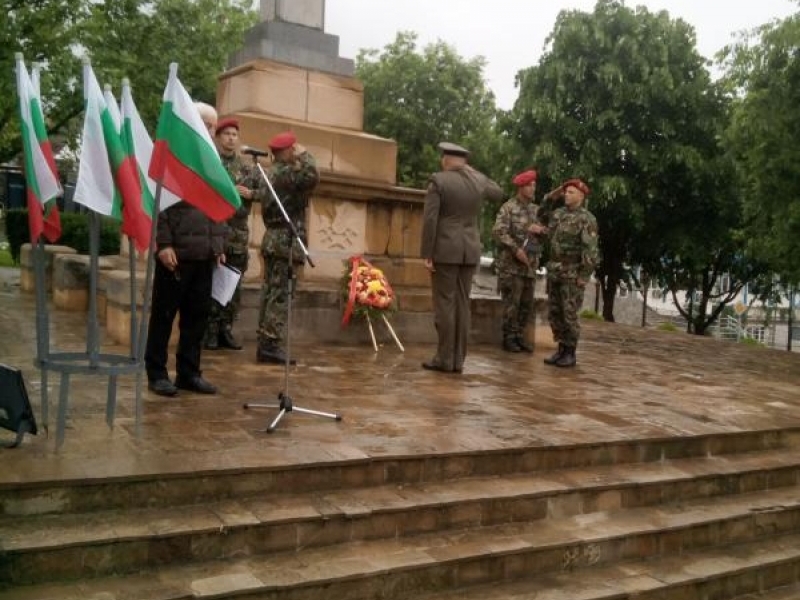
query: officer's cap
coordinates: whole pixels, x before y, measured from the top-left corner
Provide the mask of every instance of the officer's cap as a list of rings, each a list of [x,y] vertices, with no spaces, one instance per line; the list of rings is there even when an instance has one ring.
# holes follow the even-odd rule
[[[451,155],[456,156],[465,157],[469,156],[469,151],[466,149],[456,144],[449,142],[441,142],[438,146],[440,152],[444,155]]]

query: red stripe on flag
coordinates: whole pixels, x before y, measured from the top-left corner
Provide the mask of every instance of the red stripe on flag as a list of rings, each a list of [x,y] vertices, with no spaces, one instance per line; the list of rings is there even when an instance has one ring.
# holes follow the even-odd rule
[[[138,250],[143,253],[150,245],[151,221],[148,215],[144,212],[141,198],[142,194],[135,157],[127,156],[120,165],[115,174],[115,179],[122,198],[122,231],[133,240]]]
[[[30,240],[31,244],[36,244],[43,233],[44,229],[43,208],[28,185],[27,190],[26,197],[28,213],[29,229]]]
[[[169,148],[168,143],[164,140],[157,140],[154,145],[150,171],[151,176],[156,180],[161,182],[164,187],[200,210],[214,221],[221,222],[230,218],[235,212],[235,208],[215,191],[202,177],[190,169],[173,155]]]

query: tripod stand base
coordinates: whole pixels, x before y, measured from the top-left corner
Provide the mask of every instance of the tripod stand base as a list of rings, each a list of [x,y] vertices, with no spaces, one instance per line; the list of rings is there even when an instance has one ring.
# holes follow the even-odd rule
[[[320,416],[333,419],[337,421],[341,421],[343,416],[337,413],[328,413],[294,406],[290,397],[282,392],[278,395],[279,403],[278,408],[279,412],[276,417],[264,431],[268,433],[273,433],[285,414],[289,412],[297,412],[316,416]],[[259,403],[245,403],[242,407],[246,410],[252,408],[273,408],[273,406]]]

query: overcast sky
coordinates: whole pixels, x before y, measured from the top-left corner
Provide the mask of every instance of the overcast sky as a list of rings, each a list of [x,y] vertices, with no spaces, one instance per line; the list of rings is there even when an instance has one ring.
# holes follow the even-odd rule
[[[439,39],[453,46],[462,57],[469,59],[482,54],[488,63],[484,73],[489,86],[495,93],[499,108],[510,109],[518,95],[513,81],[518,70],[536,64],[541,55],[545,39],[552,31],[557,14],[564,9],[594,10],[595,0],[496,0],[492,2],[473,0],[326,0],[325,31],[340,37],[340,56],[354,59],[361,48],[381,49],[394,40],[398,31],[413,31],[417,33],[420,48]],[[630,6],[644,5],[652,12],[667,10],[673,18],[681,18],[696,28],[698,52],[708,58],[732,40],[734,32],[751,28],[777,18],[783,18],[800,9],[794,0],[640,0],[626,2]]]

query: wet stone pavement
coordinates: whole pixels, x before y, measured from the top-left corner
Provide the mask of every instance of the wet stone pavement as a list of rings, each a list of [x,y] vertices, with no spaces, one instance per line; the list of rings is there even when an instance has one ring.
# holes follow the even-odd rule
[[[285,387],[284,367],[255,364],[253,343],[241,351],[203,352],[204,376],[220,389],[215,397],[184,392],[170,400],[143,392],[143,421],[137,437],[133,415],[134,377],[120,377],[115,427],[105,425],[106,379],[92,376],[72,376],[66,439],[62,448],[55,452],[55,411],[58,399],[57,375],[50,375],[50,435],[28,436],[17,450],[1,450],[0,484],[58,480],[278,466],[356,459],[543,446],[584,444],[800,426],[800,355],[672,333],[586,321],[576,369],[558,370],[541,362],[553,349],[547,328],[538,327],[536,354],[508,354],[493,346],[472,346],[462,375],[427,372],[419,364],[433,353],[433,346],[406,345],[405,353],[386,345],[376,354],[366,338],[361,346],[305,345],[293,347],[298,363],[289,374],[289,393],[296,406],[344,415],[342,422],[295,412],[287,414],[272,435],[263,431],[276,415],[277,396]],[[32,365],[35,346],[35,310],[33,296],[21,293],[8,269],[0,282],[0,362],[21,368],[39,420],[40,372]],[[51,311],[51,350],[85,350],[86,315]],[[264,402],[271,408],[244,410],[243,403]],[[125,353],[124,347],[103,346],[104,352]],[[13,435],[3,430],[0,439],[8,441]]]

